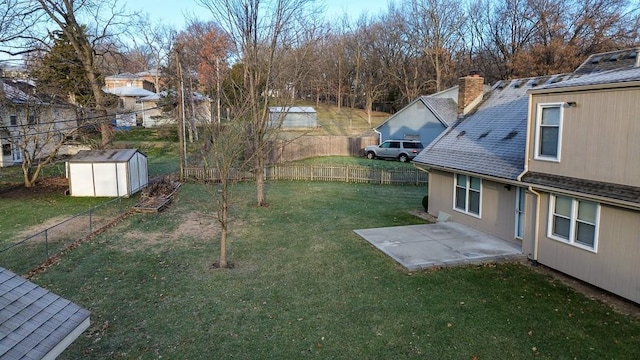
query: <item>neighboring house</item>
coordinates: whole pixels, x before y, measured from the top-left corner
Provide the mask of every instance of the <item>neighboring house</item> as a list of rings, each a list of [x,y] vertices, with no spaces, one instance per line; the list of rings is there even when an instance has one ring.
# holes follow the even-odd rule
[[[312,107],[269,107],[269,126],[278,127],[285,130],[300,129],[313,129],[317,127],[317,111]]]
[[[640,302],[640,269],[635,258],[640,251],[640,169],[637,165],[640,152],[640,122],[636,120],[640,109],[640,69],[637,65],[637,52],[633,50],[591,56],[575,73],[497,82],[475,107],[463,99],[475,98],[477,93],[465,94],[470,77],[461,78],[459,109],[460,118],[413,160],[414,164],[429,171],[429,185],[428,212],[444,219],[448,218],[506,240],[521,243],[524,253],[531,259],[636,302]],[[593,66],[596,58],[606,62],[602,67]]]
[[[123,86],[117,88],[107,89],[103,89],[104,92],[113,94],[119,97],[116,118],[116,126],[122,128],[138,126],[148,127],[152,127],[169,124],[175,124],[176,120],[174,116],[164,112],[161,103],[162,98],[169,96],[169,93],[163,92],[157,94],[139,87],[131,86]],[[185,107],[187,111],[185,115],[192,118],[196,122],[206,122],[211,121],[211,99],[207,96],[194,91],[191,98],[185,102]],[[191,108],[193,111],[193,116],[191,117]]]
[[[28,281],[12,272],[0,267],[0,359],[54,359],[59,355],[90,326],[90,312],[83,308],[55,294]]]
[[[32,83],[24,82],[16,83],[12,80],[3,79],[0,83],[0,145],[2,149],[2,155],[0,159],[0,167],[11,166],[21,164],[25,155],[35,158],[43,158],[51,154],[65,137],[77,128],[76,108],[72,105],[59,101],[45,100],[30,94],[34,88]],[[25,92],[21,88],[29,91]]]
[[[122,87],[135,87],[144,89],[151,92],[156,92],[156,85],[155,87],[152,73],[148,72],[143,72],[135,74],[129,73],[123,73],[109,76],[105,77],[105,88],[110,90]]]
[[[375,132],[379,134],[379,142],[381,143],[387,140],[399,139],[420,140],[424,146],[428,145],[447,128],[457,120],[457,107],[459,96],[459,86],[457,85],[452,87],[431,95],[419,97],[400,110],[374,129]],[[475,98],[466,100],[473,108],[482,98],[482,94],[488,92],[492,87],[483,84],[476,84],[482,88],[482,93],[477,94]]]
[[[148,127],[156,125],[158,119],[163,118],[162,109],[157,105],[160,100],[160,95],[154,93],[148,90],[134,86],[123,86],[114,88],[104,88],[105,92],[118,96],[118,104],[116,118],[116,126],[119,128],[142,126]]]
[[[420,140],[424,147],[429,144],[449,126],[456,120],[457,116],[456,110],[457,106],[456,101],[450,98],[438,98],[426,96],[421,96],[410,103],[375,128],[374,131],[379,134],[380,142],[381,143],[387,140]]]

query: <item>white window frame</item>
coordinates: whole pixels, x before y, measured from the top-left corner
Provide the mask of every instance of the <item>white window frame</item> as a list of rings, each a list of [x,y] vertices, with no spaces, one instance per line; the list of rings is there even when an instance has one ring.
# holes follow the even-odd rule
[[[538,160],[556,162],[560,162],[562,145],[562,135],[564,111],[564,103],[541,103],[537,105],[536,119],[535,138],[534,159]],[[544,155],[540,153],[541,139],[542,116],[544,108],[559,108],[558,140],[557,145],[557,156],[552,156]]]
[[[459,212],[463,213],[476,218],[481,218],[482,210],[482,193],[483,185],[482,178],[472,176],[463,174],[454,174],[453,199],[453,210]],[[470,191],[477,191],[471,188],[471,178],[475,178],[480,181],[479,198],[479,205],[477,214],[469,211],[469,195]],[[456,206],[457,195],[458,179],[458,175],[466,176],[466,183],[464,184],[465,194],[465,209],[461,209]]]
[[[595,253],[597,253],[599,232],[600,214],[601,204],[593,201],[584,200],[578,199],[563,195],[550,194],[547,229],[547,237],[551,239]],[[594,230],[594,243],[592,247],[576,242],[576,231],[578,219],[578,210],[580,202],[590,202],[596,204],[596,208]],[[571,209],[571,213],[569,218],[570,222],[569,239],[562,238],[553,234],[553,222],[555,214],[555,203],[558,196],[567,198],[572,201]]]

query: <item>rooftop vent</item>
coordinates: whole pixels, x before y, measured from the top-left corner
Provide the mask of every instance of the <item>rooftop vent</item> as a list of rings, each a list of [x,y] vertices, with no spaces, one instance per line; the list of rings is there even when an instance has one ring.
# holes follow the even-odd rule
[[[490,132],[491,131],[487,131],[485,132],[478,137],[478,141],[479,140],[486,137]]]
[[[502,140],[508,140],[514,138],[518,133],[518,132],[514,130],[515,131],[512,131],[503,138]]]
[[[462,131],[455,137],[459,138],[465,135],[466,133],[466,131],[464,130]]]

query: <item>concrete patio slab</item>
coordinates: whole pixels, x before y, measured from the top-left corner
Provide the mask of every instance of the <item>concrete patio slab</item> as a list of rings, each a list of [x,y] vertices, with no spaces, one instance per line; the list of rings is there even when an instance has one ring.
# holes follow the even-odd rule
[[[410,271],[436,267],[465,265],[470,264],[525,259],[520,245],[502,240],[455,222],[439,222],[432,224],[353,230],[357,234]]]

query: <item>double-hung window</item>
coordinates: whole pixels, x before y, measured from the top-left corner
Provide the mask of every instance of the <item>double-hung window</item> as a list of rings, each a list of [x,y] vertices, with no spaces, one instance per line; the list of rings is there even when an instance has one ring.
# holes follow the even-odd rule
[[[596,252],[597,248],[598,228],[600,205],[594,202],[575,199],[568,197],[556,195],[552,195],[550,205],[549,217],[548,236],[553,239],[562,241],[583,248]]]
[[[535,159],[556,161],[560,160],[561,139],[562,121],[562,104],[539,104],[538,107],[536,123],[535,154]]]
[[[480,178],[464,175],[457,174],[455,177],[454,202],[454,207],[455,209],[468,214],[479,217],[480,216],[481,200],[481,180]]]

